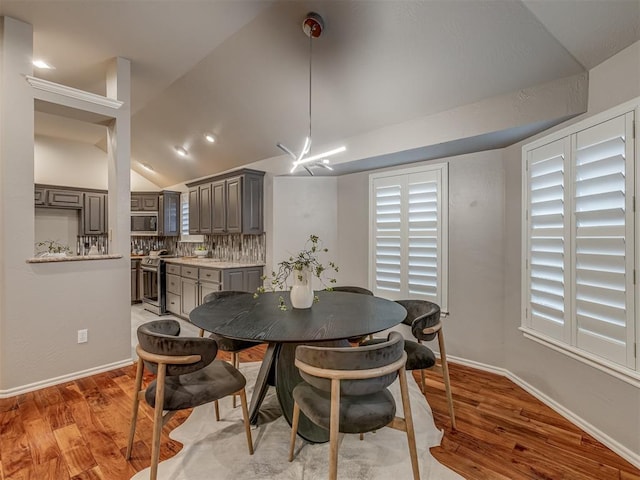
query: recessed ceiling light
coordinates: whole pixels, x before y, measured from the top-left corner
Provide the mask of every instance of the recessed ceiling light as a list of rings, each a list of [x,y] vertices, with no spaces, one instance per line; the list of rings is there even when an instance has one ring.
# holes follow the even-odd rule
[[[214,143],[216,140],[214,136],[212,134],[208,133],[204,135],[204,136],[207,142],[212,143]]]
[[[46,62],[42,60],[35,60],[31,63],[37,68],[44,69],[54,69],[56,68],[52,66]]]
[[[174,147],[177,154],[183,157],[186,157],[188,154],[187,150],[183,147],[179,146],[175,146],[177,147]]]
[[[141,166],[145,169],[151,172],[154,172],[154,168],[150,165],[146,163],[142,163]]]

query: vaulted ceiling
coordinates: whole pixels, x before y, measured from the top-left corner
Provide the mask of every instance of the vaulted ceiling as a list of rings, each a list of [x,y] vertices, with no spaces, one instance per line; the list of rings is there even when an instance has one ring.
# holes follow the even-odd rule
[[[40,77],[104,95],[105,62],[118,55],[132,60],[132,168],[162,187],[264,160],[286,164],[277,142],[299,149],[308,129],[308,41],[300,25],[307,11],[316,11],[325,19],[325,31],[313,44],[313,152],[329,148],[383,128],[434,115],[582,73],[640,39],[640,0],[588,0],[276,1],[193,0],[155,1],[45,1],[3,0],[0,13],[25,21],[34,26],[34,56],[52,63],[57,69],[34,72]],[[553,119],[530,126],[496,132],[504,144],[553,123]],[[70,129],[51,118],[39,116],[36,127],[40,134],[62,136]],[[98,144],[95,131],[73,132],[74,139]],[[487,148],[462,135],[457,140],[463,150]],[[353,151],[344,157],[366,169],[372,163]],[[187,158],[177,157],[173,147],[180,145],[189,150]],[[207,131],[217,136],[217,142],[211,146],[202,137]],[[399,156],[388,163],[417,159],[411,155]],[[152,165],[154,172],[143,170],[142,164]],[[455,150],[437,149],[440,154]]]

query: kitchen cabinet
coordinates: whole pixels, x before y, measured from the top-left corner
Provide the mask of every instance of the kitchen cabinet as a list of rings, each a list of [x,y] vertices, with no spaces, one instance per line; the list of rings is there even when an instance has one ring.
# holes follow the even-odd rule
[[[159,193],[155,192],[131,192],[131,211],[152,211],[159,212]]]
[[[181,301],[182,293],[182,286],[180,273],[180,265],[168,264],[167,263],[166,268],[167,279],[166,277],[166,305],[167,311],[181,317],[181,312],[182,305]]]
[[[138,303],[142,302],[141,269],[141,259],[131,259],[131,304]]]
[[[48,206],[60,208],[71,208],[78,209],[83,207],[83,191],[68,190],[46,189],[46,203]]]
[[[208,234],[212,233],[212,183],[206,183],[190,188],[189,193],[189,234]]]
[[[84,197],[84,205],[82,217],[82,235],[103,235],[107,233],[107,195],[102,193],[85,192]]]
[[[210,178],[195,184],[189,184],[190,233],[197,234],[230,234],[234,233],[253,234],[260,234],[264,232],[263,219],[263,182],[264,172],[254,170],[244,169],[223,176]]]
[[[163,236],[179,236],[180,232],[180,192],[163,191],[158,198],[159,201],[158,206],[158,235]]]
[[[73,209],[81,211],[80,219],[79,232],[82,235],[106,235],[108,228],[107,202],[108,196],[107,191],[99,190],[88,190],[71,187],[44,185],[36,185],[34,187],[34,203],[36,208],[52,208]]]
[[[258,266],[227,269],[222,269],[211,267],[201,267],[167,263],[166,295],[167,301],[167,310],[176,315],[188,319],[191,311],[204,302],[204,298],[210,293],[222,290],[232,290],[254,292],[262,283],[262,278],[263,267]]]

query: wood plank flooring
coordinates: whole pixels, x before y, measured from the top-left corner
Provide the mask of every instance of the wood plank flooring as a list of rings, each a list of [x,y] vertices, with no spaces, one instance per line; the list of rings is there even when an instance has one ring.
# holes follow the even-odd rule
[[[437,374],[427,372],[427,398],[433,410],[436,426],[445,430],[442,445],[431,450],[437,460],[468,479],[609,480],[640,480],[640,471],[504,377],[452,364],[450,370],[458,427],[457,431],[451,431],[443,383]],[[152,422],[152,410],[142,401],[132,459],[128,462],[124,460],[136,367],[131,366],[7,399],[0,400],[0,480],[68,480],[125,480],[149,465]],[[161,461],[174,455],[183,447],[166,434],[185,420],[190,412],[185,411],[177,414],[163,431],[160,456]],[[241,353],[241,361],[259,361],[265,351],[263,346]]]

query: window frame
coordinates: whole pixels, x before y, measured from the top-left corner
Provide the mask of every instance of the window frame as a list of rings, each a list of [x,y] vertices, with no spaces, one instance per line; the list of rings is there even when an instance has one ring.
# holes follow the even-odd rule
[[[412,175],[426,174],[435,176],[438,187],[437,193],[439,222],[438,237],[439,259],[437,280],[440,293],[438,303],[444,315],[448,313],[448,270],[449,266],[448,257],[449,205],[448,162],[439,162],[421,166],[399,169],[387,170],[369,175],[369,231],[368,274],[369,288],[375,292],[376,278],[376,248],[375,227],[376,221],[375,180],[380,179],[398,177],[405,177],[405,181]],[[399,299],[420,298],[409,294],[402,294],[397,298],[392,294],[389,298],[395,300]],[[408,256],[407,245],[403,243],[402,253],[404,265]],[[405,266],[404,269],[402,282],[406,283],[408,275]]]
[[[187,229],[187,234],[183,234],[183,223],[184,217],[183,213],[185,203],[187,207],[187,226],[188,224],[189,192],[181,192],[180,197],[180,242],[189,243],[200,243],[204,242],[204,235],[192,235],[188,234],[188,226]]]
[[[640,186],[640,140],[638,135],[640,119],[640,96],[618,106],[600,113],[524,145],[522,149],[522,165],[521,242],[521,325],[519,329],[525,337],[631,384],[640,387],[640,360],[638,356],[638,346],[640,342],[640,319],[638,315],[638,306],[640,302],[640,286],[637,277],[640,261],[640,212],[634,205]],[[630,161],[631,171],[626,174],[632,176],[632,189],[626,193],[634,207],[630,216],[633,223],[633,235],[632,242],[634,253],[631,275],[635,278],[631,285],[633,298],[632,305],[634,311],[631,316],[627,315],[627,322],[631,322],[634,330],[632,350],[634,349],[635,367],[625,366],[580,348],[573,341],[577,334],[577,323],[573,309],[569,314],[572,341],[568,344],[563,340],[552,337],[532,328],[528,321],[529,274],[527,265],[529,243],[529,220],[527,213],[529,198],[529,190],[527,164],[530,152],[541,147],[563,140],[569,141],[571,145],[567,161],[573,166],[575,151],[575,135],[585,130],[629,113],[633,114],[631,128],[627,133],[626,138],[631,138],[634,143]],[[567,255],[571,255],[571,262],[575,261],[575,238],[573,230],[568,238]],[[574,307],[574,293],[572,289],[569,293],[571,306]],[[567,213],[573,217],[573,202],[567,208]],[[573,272],[570,272],[571,281],[574,281]],[[572,217],[570,222],[573,229],[574,221]]]

